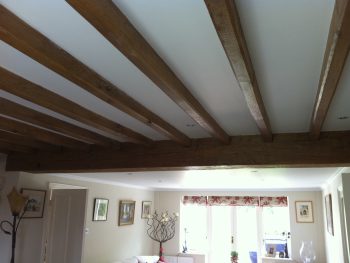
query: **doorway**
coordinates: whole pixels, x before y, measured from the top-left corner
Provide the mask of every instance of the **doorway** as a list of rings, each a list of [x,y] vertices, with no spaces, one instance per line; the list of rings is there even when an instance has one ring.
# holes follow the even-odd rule
[[[87,189],[80,187],[56,184],[51,184],[49,191],[49,201],[46,208],[47,213],[45,218],[44,229],[42,260],[43,263],[77,263],[82,262],[83,252],[85,221],[87,194]]]

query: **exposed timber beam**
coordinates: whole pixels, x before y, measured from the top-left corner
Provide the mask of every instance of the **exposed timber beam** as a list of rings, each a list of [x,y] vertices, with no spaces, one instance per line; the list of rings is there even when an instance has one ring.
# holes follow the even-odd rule
[[[0,39],[35,60],[99,98],[140,121],[168,137],[183,145],[190,145],[191,141],[186,135],[182,133],[121,90],[75,58],[43,35],[16,16],[0,4]]]
[[[0,89],[51,110],[98,129],[103,131],[125,141],[130,141],[147,145],[153,143],[150,139],[125,127],[91,111],[59,95],[44,88],[21,77],[1,67],[0,68],[0,76],[1,80],[0,85]]]
[[[89,145],[84,143],[59,134],[32,126],[28,124],[24,123],[11,119],[0,116],[0,129],[6,131],[18,134],[29,137],[41,141],[51,144],[61,146],[68,148],[85,150],[89,150]]]
[[[5,141],[9,143],[20,144],[18,145],[26,146],[31,148],[43,150],[44,151],[59,150],[59,148],[53,145],[38,141],[25,136],[21,135],[17,133],[13,133],[1,130],[0,131],[0,140]]]
[[[167,95],[176,103],[203,128],[210,134],[224,143],[229,143],[229,136],[191,93],[151,46],[135,28],[127,18],[111,0],[65,0],[76,10],[103,35],[107,39],[132,62]]]
[[[155,170],[231,168],[254,167],[307,167],[350,166],[350,132],[327,132],[321,134],[320,141],[310,140],[308,133],[296,134],[276,134],[272,143],[263,142],[260,135],[254,136],[235,136],[229,145],[224,145],[213,139],[196,139],[190,147],[182,147],[172,142],[167,141],[155,142],[154,147],[150,148],[141,147],[137,145],[121,145],[120,151],[99,151],[75,153],[66,152],[62,154],[50,153],[46,154],[36,153],[28,155],[18,154],[9,155],[7,161],[7,171],[55,172],[86,172],[109,171],[146,171]]]
[[[8,152],[15,152],[28,153],[32,153],[34,149],[27,146],[25,146],[3,140],[0,137],[0,149],[3,149]]]
[[[310,128],[310,136],[315,139],[319,138],[320,133],[331,103],[337,88],[346,60],[347,60],[350,46],[350,5],[349,0],[336,0],[330,27],[328,37],[321,73],[320,77],[318,90],[313,110]]]
[[[105,146],[111,146],[113,141],[103,136],[85,129],[79,127],[37,111],[31,109],[18,104],[4,98],[0,98],[0,114],[12,117],[25,122],[37,125],[41,127],[61,133],[67,135],[83,142]]]
[[[216,30],[232,69],[239,83],[249,109],[259,129],[262,136],[265,141],[272,141],[272,134],[269,120],[258,85],[253,66],[243,32],[241,27],[239,15],[234,0],[205,0],[206,5]]]

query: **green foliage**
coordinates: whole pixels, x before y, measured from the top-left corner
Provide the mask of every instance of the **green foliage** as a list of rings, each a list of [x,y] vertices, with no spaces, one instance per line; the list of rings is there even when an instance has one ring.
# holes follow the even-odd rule
[[[231,257],[235,257],[238,258],[238,252],[236,251],[231,251]]]

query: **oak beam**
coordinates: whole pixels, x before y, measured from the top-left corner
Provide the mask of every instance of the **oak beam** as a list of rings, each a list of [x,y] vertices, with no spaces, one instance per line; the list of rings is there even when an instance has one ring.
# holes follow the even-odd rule
[[[89,145],[84,143],[56,133],[49,131],[24,123],[11,119],[0,116],[0,129],[6,131],[18,134],[29,137],[41,141],[51,144],[65,147],[73,149],[89,150]]]
[[[350,45],[350,4],[348,0],[336,0],[328,36],[319,83],[318,90],[313,110],[310,128],[310,136],[315,139],[319,138],[320,133],[331,103],[335,93],[348,56]]]
[[[190,147],[182,147],[172,142],[166,141],[156,142],[153,148],[147,148],[129,144],[121,144],[121,148],[117,151],[97,151],[59,154],[51,153],[46,154],[36,153],[29,155],[12,154],[8,156],[6,169],[10,171],[51,172],[90,172],[113,171],[142,171],[165,170],[203,169],[224,168],[265,167],[313,167],[350,166],[350,131],[345,132],[326,132],[321,134],[320,141],[310,140],[308,133],[292,134],[274,134],[274,141],[270,143],[263,142],[260,135],[252,136],[235,136],[229,145],[224,145],[214,139],[196,139]]]
[[[135,28],[127,18],[111,0],[66,0],[69,4],[85,18],[90,23],[137,67],[190,116],[194,120],[210,134],[224,143],[229,143],[229,137],[216,121],[190,92],[176,75],[151,46]]]
[[[216,30],[232,69],[239,83],[249,109],[259,129],[262,136],[265,141],[272,141],[272,134],[269,120],[258,85],[253,66],[243,32],[241,27],[239,15],[234,0],[205,0],[206,5]]]
[[[17,144],[3,140],[0,137],[0,149],[2,149],[8,152],[15,152],[28,153],[32,153],[34,149],[29,147]]]
[[[42,87],[19,76],[1,67],[0,68],[0,76],[1,80],[0,85],[0,89],[36,104],[61,114],[80,122],[98,129],[114,136],[124,141],[128,141],[148,145],[152,143],[152,141],[146,137],[129,129],[79,105],[61,96]]]
[[[0,114],[5,115],[29,123],[37,125],[41,127],[61,133],[67,135],[83,142],[105,146],[112,146],[112,140],[98,134],[71,124],[67,122],[55,118],[43,113],[36,111],[13,102],[4,98],[0,98]]]
[[[59,150],[59,148],[53,145],[39,141],[30,138],[19,134],[17,133],[13,133],[1,130],[0,131],[0,140],[10,143],[18,144],[24,146],[31,147],[29,148],[39,149],[44,151]]]
[[[186,135],[182,133],[121,90],[75,58],[67,52],[58,46],[42,34],[27,24],[0,4],[0,39],[35,60],[99,98],[152,128],[183,145],[188,145],[192,142]]]

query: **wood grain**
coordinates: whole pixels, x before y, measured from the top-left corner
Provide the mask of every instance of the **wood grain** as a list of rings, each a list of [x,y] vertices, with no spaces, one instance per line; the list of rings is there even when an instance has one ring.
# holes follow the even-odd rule
[[[68,3],[76,10],[90,23],[107,39],[132,62],[166,94],[202,127],[210,134],[224,143],[229,143],[229,137],[226,133],[190,92],[151,46],[135,28],[127,18],[111,0],[67,0]]]
[[[87,150],[89,149],[89,145],[79,141],[64,136],[53,132],[49,131],[24,123],[11,119],[0,116],[0,129],[6,131],[25,136],[41,141],[51,144],[69,148],[76,149]]]
[[[17,133],[13,133],[1,130],[0,131],[0,140],[10,143],[16,144],[29,147],[31,148],[38,149],[45,151],[58,151],[60,147],[54,147],[56,146],[50,144],[35,140],[25,136],[23,136]]]
[[[29,123],[37,125],[41,127],[61,133],[86,143],[102,145],[103,146],[109,146],[113,143],[111,140],[103,136],[85,129],[79,127],[37,111],[31,109],[18,104],[4,98],[0,98],[0,114],[5,115]]]
[[[42,87],[19,76],[1,67],[0,68],[0,76],[1,80],[0,85],[0,89],[51,110],[98,129],[108,133],[124,141],[129,141],[148,145],[152,143],[150,139],[125,127],[91,111],[61,96]]]
[[[25,146],[6,141],[1,138],[0,139],[0,153],[2,148],[3,149],[5,153],[16,152],[28,153],[32,153],[34,150],[34,149],[27,146]]]
[[[45,154],[37,153],[29,155],[9,154],[7,164],[8,171],[55,172],[90,172],[113,171],[143,171],[201,169],[258,167],[322,167],[337,166],[341,167],[350,165],[350,131],[345,132],[330,132],[322,133],[319,141],[309,140],[309,133],[287,134],[274,134],[274,140],[270,143],[263,142],[260,135],[254,136],[233,136],[230,145],[224,145],[213,139],[196,139],[190,147],[182,147],[170,141],[156,142],[153,148],[147,148],[129,144],[122,144],[119,151],[95,151],[89,152],[57,154],[53,153]]]
[[[350,5],[348,0],[335,0],[335,6],[329,31],[327,43],[320,77],[318,90],[314,106],[310,127],[310,136],[315,139],[319,138],[320,133],[324,122],[327,116],[328,111],[335,93],[348,56],[350,45]]]
[[[88,67],[51,41],[38,31],[31,27],[0,4],[0,39],[45,66],[89,92],[104,101],[154,129],[163,134],[167,137],[184,145],[189,145],[191,142],[188,137],[155,114],[104,78]],[[124,134],[127,136],[132,138],[132,135]]]
[[[245,97],[249,109],[259,129],[262,136],[265,141],[272,141],[272,134],[269,120],[258,85],[253,66],[243,32],[241,27],[239,15],[234,0],[205,0],[206,5],[221,42],[236,78]]]

